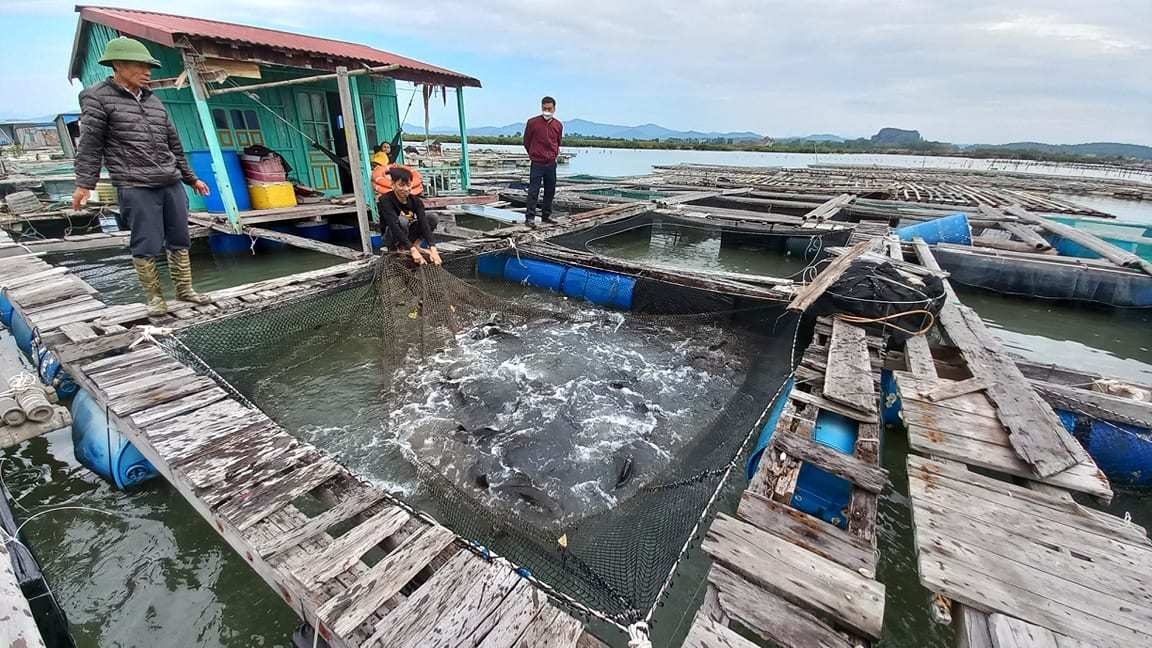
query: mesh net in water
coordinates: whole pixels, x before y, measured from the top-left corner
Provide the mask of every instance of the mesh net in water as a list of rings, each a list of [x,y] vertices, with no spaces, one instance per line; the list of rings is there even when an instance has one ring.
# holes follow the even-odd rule
[[[355,471],[386,486],[460,535],[530,569],[536,578],[581,604],[623,624],[642,619],[653,607],[703,513],[715,499],[745,445],[790,371],[797,318],[780,304],[731,297],[639,278],[634,303],[644,312],[608,310],[550,292],[476,278],[474,259],[416,268],[387,255],[368,273],[334,289],[266,310],[221,319],[181,332],[179,346],[288,429],[340,457]]]

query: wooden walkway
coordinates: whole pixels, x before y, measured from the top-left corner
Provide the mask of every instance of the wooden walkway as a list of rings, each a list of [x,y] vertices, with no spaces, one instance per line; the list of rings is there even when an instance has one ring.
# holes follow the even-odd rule
[[[796,382],[768,447],[734,517],[720,514],[708,531],[702,548],[713,558],[705,602],[697,614],[684,648],[728,646],[743,648],[754,646],[729,627],[737,623],[762,639],[784,647],[851,648],[881,637],[886,588],[876,580],[876,499],[887,483],[887,473],[879,465],[880,436],[877,383],[882,347],[878,339],[868,337],[862,329],[839,321],[822,320],[797,372]],[[807,464],[849,481],[852,493],[845,520],[827,521],[799,510],[794,504],[801,468]],[[860,423],[852,454],[838,452],[814,439],[816,420],[824,412],[847,417]]]
[[[109,419],[299,616],[333,647],[370,646],[519,646],[592,647],[602,645],[577,620],[559,609],[506,563],[485,561],[450,531],[404,508],[385,492],[357,478],[325,453],[292,437],[267,416],[231,398],[219,385],[150,344],[127,350],[141,335],[123,324],[140,321],[140,306],[108,307],[98,300],[93,289],[69,272],[52,268],[34,256],[0,258],[0,281],[18,311],[39,329],[44,344],[59,357],[68,372],[107,409]],[[349,265],[217,292],[215,308],[190,306],[159,323],[181,326],[200,317],[218,315],[221,309],[261,308],[329,285],[363,265]]]

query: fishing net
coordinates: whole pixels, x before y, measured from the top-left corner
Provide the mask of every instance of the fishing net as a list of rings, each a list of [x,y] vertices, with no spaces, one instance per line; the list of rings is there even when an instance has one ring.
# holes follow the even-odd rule
[[[369,271],[332,290],[265,310],[220,319],[181,332],[178,346],[190,361],[203,363],[286,428],[337,455],[358,473],[374,479],[460,535],[529,569],[541,582],[622,624],[641,619],[653,608],[700,519],[742,459],[741,452],[789,373],[798,317],[779,303],[732,297],[646,279],[636,279],[630,312],[603,308],[553,292],[478,278],[475,258],[418,267],[387,254]],[[505,263],[529,263],[512,255]]]

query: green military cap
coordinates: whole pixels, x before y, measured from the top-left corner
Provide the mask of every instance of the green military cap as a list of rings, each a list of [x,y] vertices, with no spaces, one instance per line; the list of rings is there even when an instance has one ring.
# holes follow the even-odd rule
[[[148,49],[141,41],[126,37],[118,37],[111,40],[107,45],[104,54],[98,63],[109,66],[115,61],[126,61],[147,63],[155,68],[161,67],[161,63],[151,55]]]

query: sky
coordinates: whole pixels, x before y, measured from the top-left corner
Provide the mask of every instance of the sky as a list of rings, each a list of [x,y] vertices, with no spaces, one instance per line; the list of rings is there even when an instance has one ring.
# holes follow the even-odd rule
[[[358,42],[479,77],[485,87],[465,90],[469,126],[500,125],[521,121],[538,110],[541,95],[556,96],[559,116],[626,125],[653,123],[680,130],[753,131],[778,137],[820,133],[867,137],[882,127],[915,128],[927,139],[965,143],[1121,141],[1152,146],[1152,0],[994,0],[698,0],[694,2],[589,0],[571,4],[536,0],[450,0],[330,2],[311,0],[201,0],[197,2],[114,0],[109,4],[257,25]],[[76,26],[75,4],[58,0],[0,0],[0,117],[37,116],[73,109],[80,86],[65,79]],[[432,125],[455,125],[455,108],[434,102]],[[407,122],[422,123],[421,99],[417,98]],[[402,89],[401,114],[408,103]]]

